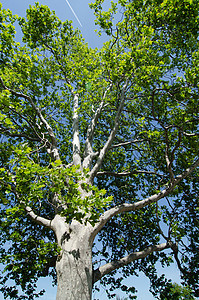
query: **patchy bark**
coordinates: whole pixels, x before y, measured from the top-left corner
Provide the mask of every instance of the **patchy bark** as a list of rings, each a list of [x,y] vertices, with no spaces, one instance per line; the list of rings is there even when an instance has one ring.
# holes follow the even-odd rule
[[[64,218],[57,215],[53,221],[53,228],[57,237],[57,241],[61,249],[60,255],[58,256],[56,264],[57,280],[57,300],[67,300],[69,299],[74,300],[76,299],[87,300],[91,299],[92,293],[92,240],[93,242],[92,235],[91,224],[84,225],[74,220],[70,225],[65,222]]]

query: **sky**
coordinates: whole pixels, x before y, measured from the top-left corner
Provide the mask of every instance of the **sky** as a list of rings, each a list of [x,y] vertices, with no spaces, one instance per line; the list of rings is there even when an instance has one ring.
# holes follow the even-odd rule
[[[36,1],[32,0],[0,0],[0,1],[5,9],[9,8],[14,14],[21,16],[25,16],[26,9],[31,5],[34,5],[35,2],[39,2],[40,4],[47,5],[50,9],[55,11],[56,15],[63,21],[68,19],[73,21],[73,26],[81,29],[82,34],[89,46],[94,47],[99,47],[103,44],[104,38],[99,38],[94,30],[96,29],[94,21],[94,17],[93,13],[89,7],[88,4],[92,2],[92,0],[39,0]],[[80,22],[82,26],[78,23]]]
[[[47,5],[50,9],[55,11],[56,15],[63,21],[67,19],[72,20],[74,28],[78,27],[80,29],[85,40],[89,45],[91,47],[101,47],[105,40],[104,36],[100,37],[96,34],[95,29],[94,16],[91,10],[87,4],[93,1],[91,0],[42,0],[38,1],[40,4]],[[129,278],[126,282],[129,286],[134,285],[138,291],[138,300],[153,300],[154,298],[151,293],[148,292],[149,288],[149,280],[142,274],[138,277],[133,277]],[[36,2],[32,0],[0,0],[0,1],[5,9],[9,9],[15,14],[21,16],[25,16],[25,12],[29,5],[32,5]],[[38,281],[38,289],[46,289],[46,294],[38,299],[40,300],[56,300],[56,287],[51,287],[51,280],[45,278]],[[175,264],[172,267],[163,269],[159,268],[159,274],[163,273],[174,282],[180,283],[179,276],[179,272]],[[100,293],[94,293],[93,300],[107,300],[106,293],[102,286]],[[117,294],[124,297],[126,295],[117,290]],[[105,1],[105,4],[110,2],[109,1]],[[0,298],[1,300],[1,293]]]

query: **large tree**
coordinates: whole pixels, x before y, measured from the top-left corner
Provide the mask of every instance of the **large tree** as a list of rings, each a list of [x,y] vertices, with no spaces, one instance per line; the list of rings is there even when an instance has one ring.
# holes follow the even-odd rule
[[[182,274],[182,282],[191,287],[197,296],[199,292],[197,266],[199,258],[198,216],[199,116],[198,94],[199,64],[198,38],[199,20],[199,0],[119,0],[111,3],[108,11],[103,10],[103,0],[96,0],[91,6],[96,16],[96,24],[102,33],[110,38],[101,49],[92,49],[86,44],[79,31],[73,28],[70,21],[61,22],[47,6],[36,4],[27,10],[26,18],[20,18],[1,8],[0,13],[0,128],[1,135],[0,154],[0,220],[1,240],[0,257],[5,269],[1,276],[1,291],[6,299],[33,299],[38,295],[35,291],[37,278],[51,274],[57,284],[57,300],[91,299],[93,286],[98,281],[108,286],[108,297],[114,296],[114,287],[129,292],[132,300],[135,287],[126,287],[121,280],[142,270],[151,279],[151,291],[156,295],[160,285],[166,284],[166,279],[156,276],[155,262],[160,261],[163,266],[175,261]],[[15,39],[15,26],[17,21],[22,29],[23,37],[21,44]],[[21,287],[22,295],[17,290]]]

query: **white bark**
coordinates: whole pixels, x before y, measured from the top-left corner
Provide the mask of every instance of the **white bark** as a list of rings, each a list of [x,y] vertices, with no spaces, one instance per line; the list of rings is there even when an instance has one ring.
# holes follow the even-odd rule
[[[156,202],[162,198],[166,196],[172,191],[174,187],[170,187],[167,189],[165,189],[159,193],[151,196],[142,200],[131,204],[127,203],[122,204],[118,206],[112,208],[107,211],[106,211],[101,215],[98,223],[94,226],[93,233],[96,236],[100,230],[104,227],[107,222],[116,215],[127,212],[134,211],[141,209],[146,206],[152,203]]]
[[[52,220],[47,219],[36,214],[34,212],[32,208],[28,206],[27,205],[25,209],[27,213],[27,214],[34,222],[38,224],[49,228],[52,229],[51,223],[52,225]]]
[[[6,86],[5,85],[1,77],[0,78],[0,82],[4,89],[9,91],[10,92],[14,95],[20,98],[23,98],[29,102],[39,118],[45,127],[50,137],[50,140],[52,141],[48,141],[50,145],[50,148],[47,149],[48,153],[56,160],[60,160],[59,152],[57,146],[57,142],[56,137],[54,133],[52,128],[42,114],[40,108],[37,107],[31,97],[25,94],[17,92],[11,89]]]
[[[140,170],[135,170],[133,171],[129,171],[119,172],[105,171],[97,172],[96,176],[105,176],[103,175],[118,177],[123,177],[135,174],[151,174],[156,175],[162,177],[164,176],[162,175],[152,171]]]
[[[96,282],[105,275],[130,263],[136,260],[145,258],[147,256],[153,252],[158,252],[170,247],[170,245],[166,243],[163,243],[161,244],[150,246],[141,251],[131,253],[125,257],[122,258],[117,261],[114,261],[106,264],[98,268],[94,273],[94,280],[92,281]]]
[[[106,96],[109,90],[111,89],[112,85],[113,84],[111,84],[104,93],[103,98],[99,106],[95,112],[93,117],[89,125],[87,132],[87,136],[85,144],[84,159],[83,164],[83,168],[90,168],[93,158],[99,153],[94,153],[92,147],[94,133],[97,122],[104,107]]]
[[[107,141],[104,146],[101,150],[98,157],[97,161],[90,173],[90,182],[92,183],[97,173],[100,168],[104,158],[107,152],[111,146],[113,142],[119,126],[120,117],[124,106],[125,100],[125,94],[128,83],[128,81],[126,81],[122,88],[121,99],[115,119],[115,123],[113,128],[111,132]]]
[[[75,94],[74,97],[74,103],[73,120],[73,161],[74,165],[78,165],[81,166],[80,148],[79,130],[79,124],[78,107],[78,94]]]
[[[193,171],[197,167],[199,166],[199,158],[191,167],[186,169],[183,173],[175,178],[175,182],[159,193],[145,199],[132,204],[125,204],[112,208],[101,215],[99,222],[93,228],[89,223],[85,224],[81,224],[77,221],[73,220],[71,224],[67,223],[64,217],[58,215],[51,221],[36,215],[31,208],[27,207],[26,210],[29,216],[36,222],[54,230],[61,251],[56,263],[57,279],[57,296],[56,300],[91,300],[92,294],[92,284],[107,274],[136,260],[144,258],[154,251],[160,251],[173,246],[168,243],[164,243],[150,246],[140,251],[132,253],[116,261],[106,264],[93,272],[92,267],[92,247],[93,241],[96,235],[109,220],[114,216],[123,212],[127,212],[141,209],[147,205],[155,202],[171,193],[176,185]]]
[[[169,195],[174,189],[181,181],[192,173],[199,165],[199,157],[194,163],[181,174],[176,177],[170,185],[166,188],[158,193],[151,196],[142,200],[131,204],[127,203],[114,207],[105,212],[101,215],[98,224],[97,222],[95,226],[93,229],[93,233],[96,237],[97,234],[110,219],[116,215],[119,214],[126,212],[135,211],[141,209],[146,206],[156,202],[161,199]]]
[[[58,243],[62,250],[57,260],[56,266],[57,276],[57,295],[56,300],[91,300],[92,292],[92,244],[93,240],[91,238],[91,226],[81,224],[74,220],[70,225],[66,224],[64,218],[57,215],[52,222],[54,231],[56,235]]]

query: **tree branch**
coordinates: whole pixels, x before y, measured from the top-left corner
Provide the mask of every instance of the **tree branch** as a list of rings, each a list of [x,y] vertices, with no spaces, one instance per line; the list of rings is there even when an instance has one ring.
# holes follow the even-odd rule
[[[105,175],[109,176],[122,177],[131,175],[136,174],[151,174],[156,175],[162,177],[164,176],[160,174],[155,173],[157,172],[142,170],[135,170],[133,171],[128,171],[120,172],[116,173],[118,172],[105,171],[97,172],[96,176],[101,176]]]
[[[171,244],[171,248],[173,251],[174,257],[177,264],[177,266],[180,271],[184,276],[186,278],[191,279],[192,277],[191,271],[190,273],[186,268],[182,268],[184,267],[182,266],[180,260],[178,256],[178,245],[177,243],[173,244],[175,243]],[[196,297],[198,297],[199,295],[199,290],[196,290],[196,295],[197,293]]]
[[[169,157],[169,142],[167,130],[165,130],[166,147],[165,150],[165,156],[167,168],[170,175],[170,178],[173,183],[174,180],[174,174],[172,168],[172,162]]]
[[[4,134],[11,137],[18,137],[25,138],[30,141],[35,141],[39,142],[41,140],[37,137],[31,137],[27,135],[24,133],[19,133],[15,132],[17,133],[13,132],[14,133],[10,132],[14,129],[2,127],[0,124],[0,128],[1,134]]]
[[[99,221],[95,226],[93,229],[93,235],[96,236],[96,235],[110,219],[116,215],[123,213],[129,212],[131,211],[135,211],[139,210],[148,205],[156,202],[162,198],[168,195],[174,188],[173,186],[165,189],[157,194],[155,194],[145,199],[131,204],[127,203],[124,203],[118,206],[112,208],[107,211],[104,212],[100,217]]]
[[[39,216],[35,214],[31,207],[27,206],[26,205],[25,209],[27,213],[27,214],[30,218],[30,219],[38,224],[49,228],[52,229],[52,228],[51,224],[52,220],[47,219],[43,217]]]
[[[163,190],[158,193],[151,196],[142,200],[131,204],[127,203],[122,204],[118,206],[112,208],[106,211],[100,216],[99,221],[94,227],[93,230],[93,240],[97,234],[109,220],[113,217],[118,214],[124,213],[132,211],[136,211],[142,209],[142,208],[147,206],[152,203],[154,203],[170,194],[174,189],[176,185],[177,185],[185,178],[195,170],[199,165],[199,159],[197,159],[191,166],[191,167],[186,169],[183,173],[176,177],[176,179],[167,187]]]
[[[189,133],[183,132],[183,135],[190,137],[194,137],[199,136],[199,133]]]
[[[32,107],[36,112],[38,116],[41,121],[45,126],[51,139],[51,142],[52,148],[48,151],[50,155],[52,155],[55,160],[60,160],[59,152],[58,151],[57,147],[57,143],[55,135],[51,127],[43,116],[40,109],[37,107],[33,101],[29,96],[22,93],[17,92],[11,89],[6,86],[5,85],[1,77],[0,78],[0,82],[4,89],[9,91],[10,92],[14,95],[18,97],[24,98],[26,100],[30,103]]]
[[[109,90],[111,89],[112,85],[112,83],[106,90],[104,93],[103,98],[100,104],[100,105],[95,112],[87,131],[87,138],[85,144],[85,148],[84,155],[85,157],[83,163],[83,167],[85,168],[89,168],[92,162],[92,159],[98,154],[93,153],[92,145],[94,132],[98,119],[101,113],[104,106],[106,96]]]
[[[71,86],[71,90],[72,88],[71,83],[69,79],[67,78],[65,68],[66,70],[66,67],[62,65],[62,64],[59,57],[58,56],[51,46],[49,45],[44,41],[43,40],[45,47],[46,45],[46,47],[54,56],[57,61],[58,64],[62,71],[64,75],[65,80],[68,85]]]
[[[90,173],[90,177],[89,179],[92,183],[97,173],[100,168],[104,158],[108,150],[112,144],[119,126],[120,115],[121,115],[124,106],[125,98],[125,93],[128,83],[128,79],[123,86],[122,90],[121,99],[120,105],[119,105],[115,119],[115,123],[113,128],[111,132],[107,141],[104,146],[101,150],[98,157],[97,161]]]
[[[150,246],[141,251],[131,253],[125,257],[122,258],[117,261],[114,261],[110,263],[108,263],[100,267],[94,271],[93,278],[93,283],[97,282],[99,280],[104,276],[112,272],[113,271],[118,269],[136,260],[145,258],[147,256],[153,252],[157,252],[161,251],[170,247],[168,243],[163,243],[161,244]]]
[[[19,202],[22,204],[24,204],[27,215],[31,220],[40,225],[47,227],[51,229],[53,229],[51,225],[52,220],[50,220],[35,214],[33,210],[30,206],[25,206],[26,205],[22,202],[24,201],[20,201],[20,197],[17,191],[16,192],[16,187],[15,185],[11,185],[11,189],[14,194]]]
[[[142,140],[135,139],[135,140],[124,142],[120,142],[122,143],[116,144],[111,146],[111,150],[113,148],[122,147],[123,146],[124,147],[130,144],[136,143],[140,143],[146,140],[142,139]]]
[[[73,120],[73,161],[74,165],[79,165],[81,166],[80,147],[79,130],[79,123],[78,106],[78,99],[79,95],[78,94],[74,94],[74,103]]]

